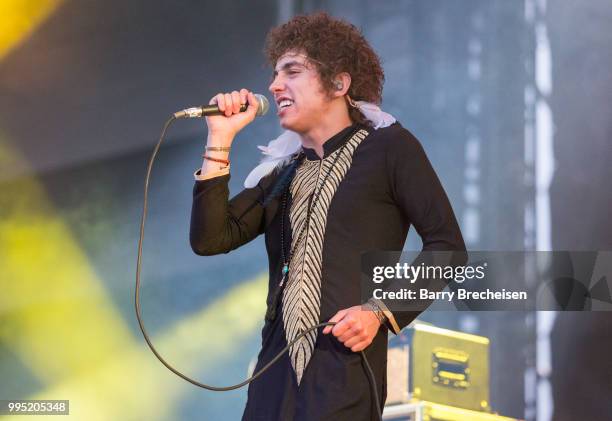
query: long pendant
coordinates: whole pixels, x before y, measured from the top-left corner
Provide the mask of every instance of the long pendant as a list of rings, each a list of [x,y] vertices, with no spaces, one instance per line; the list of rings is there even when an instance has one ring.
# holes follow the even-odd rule
[[[282,276],[281,280],[279,284],[279,287],[281,287],[284,285],[285,279],[289,271],[288,263],[285,263],[282,268]]]
[[[278,286],[277,287],[274,292],[270,303],[268,306],[265,317],[266,321],[273,321],[276,317],[276,313],[279,300],[285,280],[289,270],[288,263],[284,263],[282,270],[282,276]]]

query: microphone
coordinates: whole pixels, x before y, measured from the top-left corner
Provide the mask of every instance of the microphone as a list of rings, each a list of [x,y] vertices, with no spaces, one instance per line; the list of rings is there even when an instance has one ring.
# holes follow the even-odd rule
[[[182,118],[197,118],[207,116],[223,115],[217,104],[212,104],[210,105],[206,105],[188,108],[174,113],[174,117],[177,119]],[[266,114],[269,109],[269,101],[264,95],[258,94],[254,94],[254,95],[258,102],[258,107],[256,116],[262,116]],[[240,112],[244,112],[248,108],[248,104],[245,104],[240,107]]]

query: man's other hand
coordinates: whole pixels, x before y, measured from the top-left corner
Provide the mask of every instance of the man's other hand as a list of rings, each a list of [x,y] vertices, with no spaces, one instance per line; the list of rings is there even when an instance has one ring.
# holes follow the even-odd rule
[[[328,322],[336,322],[335,326],[326,326],[323,330],[323,334],[328,334],[331,332],[341,342],[355,353],[363,350],[371,344],[381,325],[373,311],[369,310],[363,310],[361,305],[338,311]]]

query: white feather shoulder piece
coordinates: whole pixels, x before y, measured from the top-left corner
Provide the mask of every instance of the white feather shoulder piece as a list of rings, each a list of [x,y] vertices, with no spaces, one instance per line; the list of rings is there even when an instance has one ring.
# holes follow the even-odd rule
[[[249,174],[245,180],[244,185],[247,188],[252,188],[256,186],[260,180],[274,170],[275,168],[284,166],[289,162],[293,154],[297,153],[301,148],[301,140],[297,133],[287,130],[282,133],[279,137],[269,142],[267,146],[258,146],[264,156],[259,165],[254,168]]]
[[[363,114],[365,118],[371,121],[374,125],[374,129],[384,128],[396,122],[396,119],[390,114],[383,111],[375,104],[363,101],[356,101],[359,111]]]

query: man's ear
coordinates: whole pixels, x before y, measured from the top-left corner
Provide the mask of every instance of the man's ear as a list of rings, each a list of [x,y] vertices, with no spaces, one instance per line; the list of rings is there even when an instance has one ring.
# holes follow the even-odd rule
[[[349,90],[351,82],[351,78],[350,74],[346,72],[342,72],[334,77],[334,86],[333,97],[341,97],[347,94]]]

